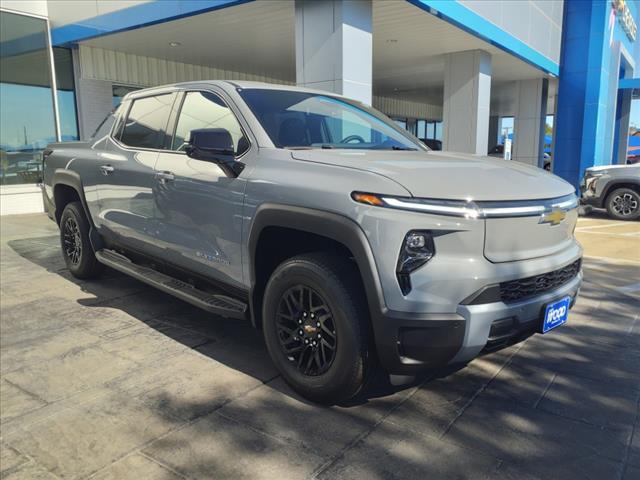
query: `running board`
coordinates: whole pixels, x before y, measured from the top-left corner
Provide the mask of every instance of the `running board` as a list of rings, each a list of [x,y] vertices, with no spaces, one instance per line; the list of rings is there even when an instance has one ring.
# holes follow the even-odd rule
[[[188,283],[164,274],[153,269],[135,264],[129,258],[114,251],[102,248],[95,253],[96,259],[105,265],[128,275],[204,310],[225,317],[243,319],[247,318],[247,305],[228,296],[206,292],[198,289]]]

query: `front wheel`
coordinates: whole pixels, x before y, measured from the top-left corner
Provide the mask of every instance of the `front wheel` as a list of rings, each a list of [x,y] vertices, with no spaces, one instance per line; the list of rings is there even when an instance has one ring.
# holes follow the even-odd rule
[[[634,220],[640,218],[640,194],[634,190],[629,188],[618,188],[608,195],[606,203],[606,208],[609,215],[616,219],[623,220]]]
[[[82,279],[92,278],[100,274],[104,267],[96,258],[89,239],[90,226],[80,202],[72,202],[67,204],[62,214],[60,222],[60,240],[63,256],[66,264],[69,270],[74,277]]]
[[[302,396],[319,403],[333,404],[346,400],[356,395],[364,385],[369,365],[369,331],[366,319],[367,311],[358,271],[350,260],[325,253],[302,255],[286,260],[273,273],[266,287],[263,309],[263,326],[265,341],[271,357],[287,383]]]

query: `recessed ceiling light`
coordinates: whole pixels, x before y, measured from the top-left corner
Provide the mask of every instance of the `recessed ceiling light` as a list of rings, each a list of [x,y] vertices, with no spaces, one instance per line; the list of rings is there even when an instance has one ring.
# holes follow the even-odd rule
[[[181,42],[173,41],[168,44],[172,47],[177,47],[181,45]]]

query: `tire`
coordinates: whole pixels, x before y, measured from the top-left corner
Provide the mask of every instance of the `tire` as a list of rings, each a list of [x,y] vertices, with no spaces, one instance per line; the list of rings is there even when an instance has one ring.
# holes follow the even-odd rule
[[[60,222],[60,240],[63,257],[68,269],[74,277],[81,279],[87,279],[96,277],[103,271],[104,267],[95,257],[94,251],[89,239],[90,226],[80,202],[69,202],[63,211]]]
[[[617,188],[607,196],[606,207],[608,214],[612,217],[619,220],[634,220],[640,218],[640,194],[636,191],[630,188]]]
[[[266,345],[272,359],[287,383],[302,396],[317,403],[330,404],[340,403],[357,395],[365,383],[370,361],[368,315],[365,298],[358,271],[350,260],[323,252],[297,256],[285,261],[275,269],[266,286],[263,307],[263,328]],[[300,302],[301,291],[304,296],[301,307]]]

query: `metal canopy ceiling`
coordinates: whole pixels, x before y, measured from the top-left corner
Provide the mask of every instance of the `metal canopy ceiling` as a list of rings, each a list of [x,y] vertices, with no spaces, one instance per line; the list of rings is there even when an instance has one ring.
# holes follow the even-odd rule
[[[295,82],[295,29],[294,2],[287,0],[259,0],[253,2],[160,24],[92,39],[82,43],[90,46],[181,62],[286,79]],[[483,49],[492,54],[493,83],[499,84],[516,80],[545,77],[545,73],[476,37],[406,2],[396,1],[374,1],[373,8],[373,74],[374,94],[428,103],[442,103],[444,67],[443,54],[472,49]],[[171,47],[172,42],[180,45]]]

